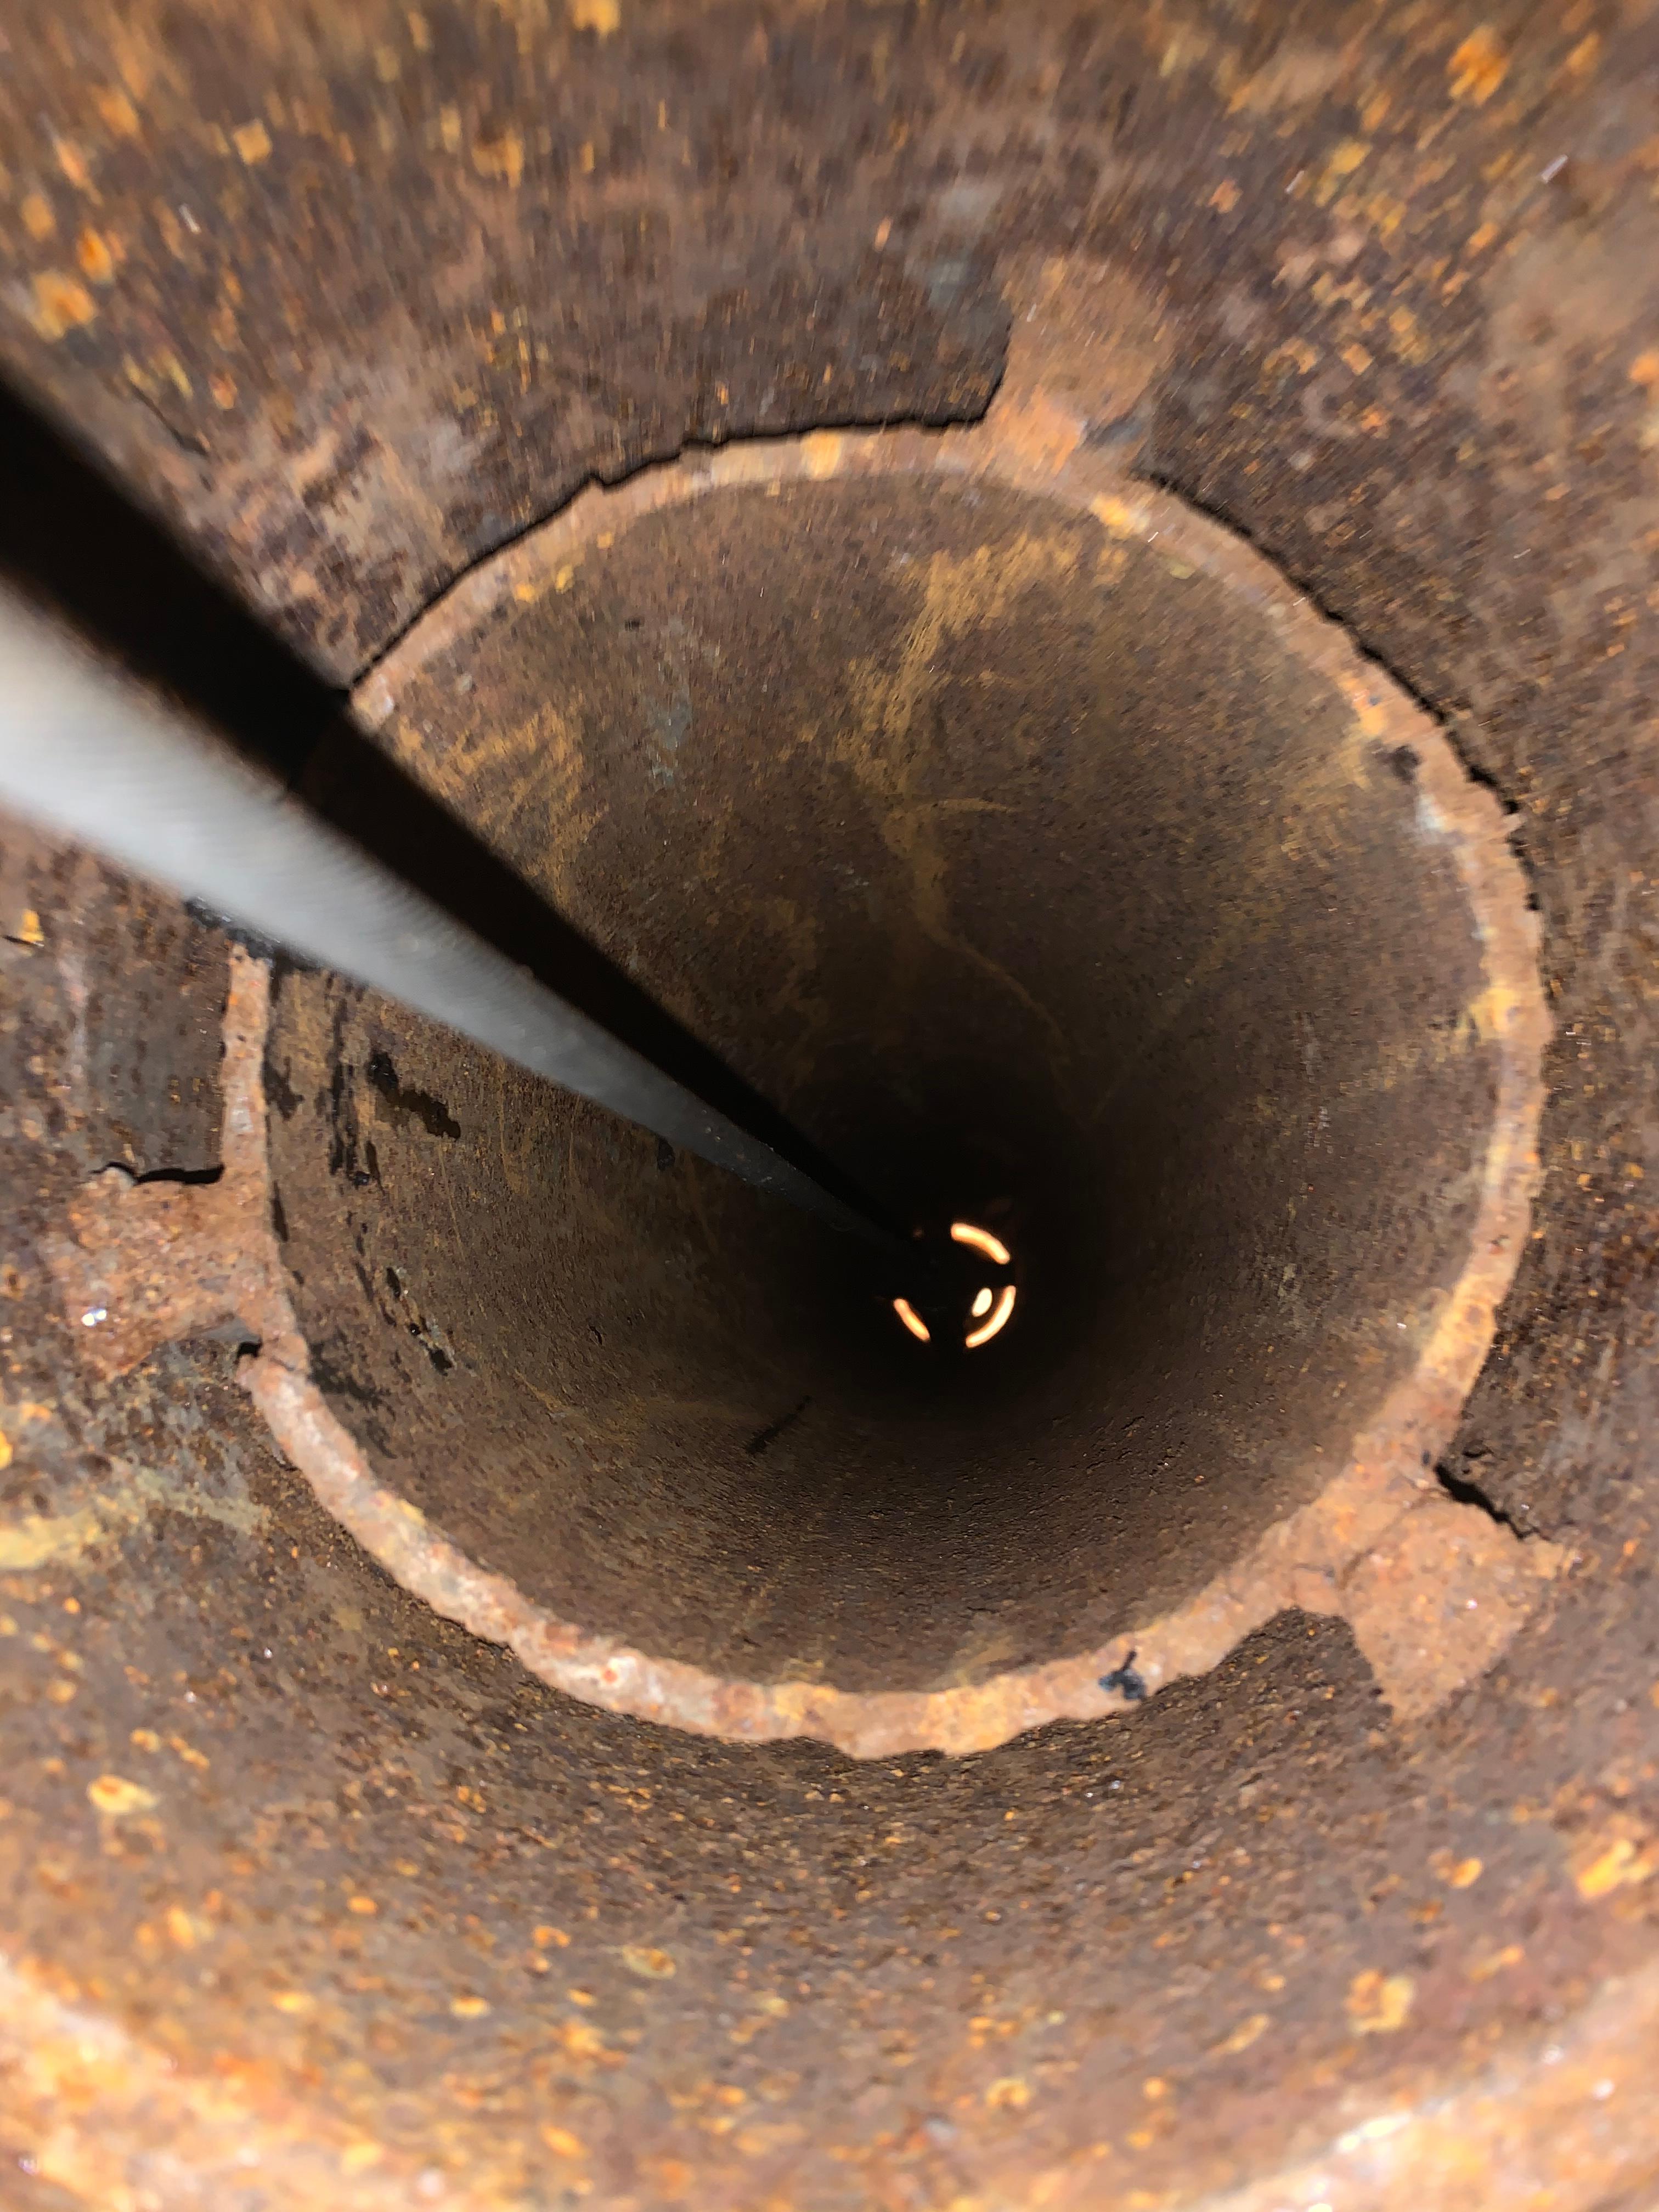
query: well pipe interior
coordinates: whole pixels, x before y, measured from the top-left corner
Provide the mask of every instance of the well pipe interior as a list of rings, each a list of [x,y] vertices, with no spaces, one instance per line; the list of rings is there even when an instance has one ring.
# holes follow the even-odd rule
[[[1481,989],[1480,950],[1453,860],[1420,797],[1412,751],[1357,741],[1338,690],[1291,654],[1267,615],[1219,580],[1030,491],[898,474],[720,489],[611,527],[489,620],[432,617],[434,644],[404,653],[380,739],[558,908],[847,1170],[914,1222],[983,1221],[1017,1254],[1020,1304],[1003,1335],[975,1353],[918,1346],[895,1324],[889,1281],[865,1249],[331,977],[286,976],[270,1050],[278,1223],[318,1380],[383,1479],[555,1615],[724,1674],[925,1690],[1086,1650],[1189,1596],[1320,1485],[1419,1353],[1467,1256],[1493,1100],[1493,1061],[1468,1010]]]

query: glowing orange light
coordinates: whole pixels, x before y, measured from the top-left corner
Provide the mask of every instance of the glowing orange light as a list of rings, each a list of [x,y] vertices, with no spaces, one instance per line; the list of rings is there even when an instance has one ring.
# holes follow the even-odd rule
[[[970,1309],[972,1318],[981,1319],[989,1311],[994,1302],[994,1293],[990,1286],[985,1286],[978,1293]]]
[[[965,1339],[965,1348],[976,1348],[988,1341],[1005,1327],[1012,1311],[1016,1297],[1016,1286],[1011,1283],[1005,1285],[988,1319],[977,1329],[969,1334]]]
[[[894,1300],[894,1310],[905,1327],[915,1338],[923,1342],[930,1342],[930,1333],[925,1322],[904,1298],[899,1297]]]
[[[950,1233],[953,1240],[977,1249],[999,1266],[1007,1266],[1012,1257],[1008,1248],[988,1231],[964,1221],[951,1223]]]

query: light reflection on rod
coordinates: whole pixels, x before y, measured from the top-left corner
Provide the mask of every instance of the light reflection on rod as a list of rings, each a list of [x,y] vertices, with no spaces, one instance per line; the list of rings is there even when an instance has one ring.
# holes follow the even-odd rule
[[[921,1342],[930,1342],[930,1333],[926,1324],[905,1298],[898,1297],[894,1300],[894,1309],[905,1328]]]

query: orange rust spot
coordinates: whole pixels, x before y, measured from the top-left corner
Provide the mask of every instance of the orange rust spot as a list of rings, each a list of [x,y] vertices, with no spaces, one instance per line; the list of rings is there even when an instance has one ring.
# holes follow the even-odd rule
[[[1431,1861],[1431,1868],[1439,1878],[1451,1887],[1461,1890],[1473,1886],[1484,1871],[1484,1862],[1478,1856],[1455,1857],[1450,1851],[1442,1850],[1435,1853]]]
[[[1644,389],[1649,389],[1659,383],[1659,349],[1648,349],[1638,354],[1632,362],[1628,373],[1630,380]]]
[[[1237,205],[1240,196],[1237,185],[1228,178],[1218,185],[1210,196],[1208,205],[1222,213],[1231,213]]]
[[[1522,1961],[1525,1954],[1522,1946],[1511,1943],[1473,1962],[1468,1968],[1468,1978],[1477,1983],[1484,1981]]]
[[[586,2021],[577,2020],[563,2023],[556,2031],[557,2039],[569,2056],[574,2059],[598,2062],[613,2062],[616,2057],[598,2030]]]
[[[51,204],[44,194],[37,190],[27,194],[21,202],[20,212],[26,228],[33,238],[42,240],[52,234],[56,227],[56,217]]]
[[[69,331],[82,326],[94,319],[97,313],[96,304],[82,283],[62,271],[52,270],[38,274],[33,282],[34,303],[30,317],[37,331],[50,342],[62,338]]]
[[[1090,501],[1090,510],[1112,535],[1121,539],[1130,539],[1145,534],[1142,517],[1122,500],[1114,495],[1103,494]]]
[[[112,1773],[105,1773],[88,1785],[87,1796],[96,1810],[108,1817],[119,1818],[153,1808],[158,1802],[154,1793],[143,1786]]]
[[[992,2081],[986,2089],[984,2101],[988,2108],[994,2111],[1022,2111],[1030,2104],[1032,2094],[1029,2082],[1018,2075],[1007,2075]]]
[[[106,127],[113,136],[127,137],[137,137],[139,128],[139,119],[132,101],[119,87],[105,87],[94,92],[94,104]]]
[[[1002,434],[1011,451],[1016,451],[1034,467],[1051,475],[1059,473],[1080,444],[1084,425],[1075,409],[1058,404],[1040,389],[1004,400],[1000,419]]]
[[[231,135],[237,154],[246,166],[255,166],[267,159],[273,149],[269,131],[263,119],[257,118],[234,130]]]
[[[1317,364],[1320,356],[1317,349],[1304,339],[1297,337],[1286,341],[1267,356],[1266,366],[1271,370],[1282,362],[1288,362],[1301,374],[1310,374]]]
[[[115,261],[108,245],[100,234],[90,228],[82,230],[76,242],[76,253],[77,263],[85,276],[97,284],[106,285],[112,282],[115,275]]]
[[[1394,2033],[1403,2025],[1413,2005],[1416,1992],[1413,1978],[1405,1974],[1385,1975],[1372,1968],[1356,1976],[1349,1987],[1345,2006],[1353,2031],[1361,2034]]]
[[[619,27],[621,17],[620,0],[568,0],[569,15],[573,26],[576,30],[592,29],[602,39],[612,35]]]
[[[842,434],[834,431],[815,431],[806,434],[800,442],[800,456],[807,476],[816,481],[833,476],[841,465],[845,442]]]
[[[1574,1880],[1581,1897],[1594,1902],[1618,1889],[1646,1881],[1659,1867],[1659,1843],[1642,1843],[1626,1833],[1604,1843],[1598,1850],[1594,1843],[1586,1848],[1575,1869]]]
[[[1480,106],[1490,100],[1504,82],[1509,66],[1507,55],[1492,27],[1483,24],[1464,39],[1453,53],[1449,63],[1449,88],[1452,99]]]
[[[78,190],[89,192],[92,188],[89,171],[84,157],[77,145],[72,141],[59,138],[55,143],[55,152],[62,174]]]

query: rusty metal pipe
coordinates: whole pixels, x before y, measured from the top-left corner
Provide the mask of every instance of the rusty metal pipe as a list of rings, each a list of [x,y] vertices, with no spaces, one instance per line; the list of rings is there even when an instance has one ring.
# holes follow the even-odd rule
[[[312,802],[349,834],[403,777],[854,1174],[975,1209],[1018,1253],[1019,1313],[955,1375],[838,1289],[866,1249],[326,972],[265,975],[149,885],[0,825],[0,1684],[7,1710],[0,1859],[0,2197],[21,2206],[373,2212],[1604,2212],[1649,2203],[1659,2171],[1659,1451],[1654,1052],[1656,405],[1652,5],[904,4],[9,0],[0,95],[3,366],[358,710]],[[891,431],[885,488],[860,467],[857,426],[975,422],[1000,448],[1005,483],[910,481],[977,433]],[[403,863],[504,952],[531,957],[504,895]],[[142,637],[155,577],[58,501]],[[1353,690],[1310,696],[1249,608],[1337,655]],[[228,1245],[295,1323],[222,1334]],[[1437,1395],[1379,1436],[1362,1412],[1428,1362]],[[1473,1219],[1507,1158],[1512,1196],[1537,1153],[1532,1221]],[[1081,471],[1069,519],[1018,490]],[[1554,1028],[1524,1094],[1541,973]],[[613,1029],[565,963],[537,972]],[[421,850],[416,808],[373,851]]]

